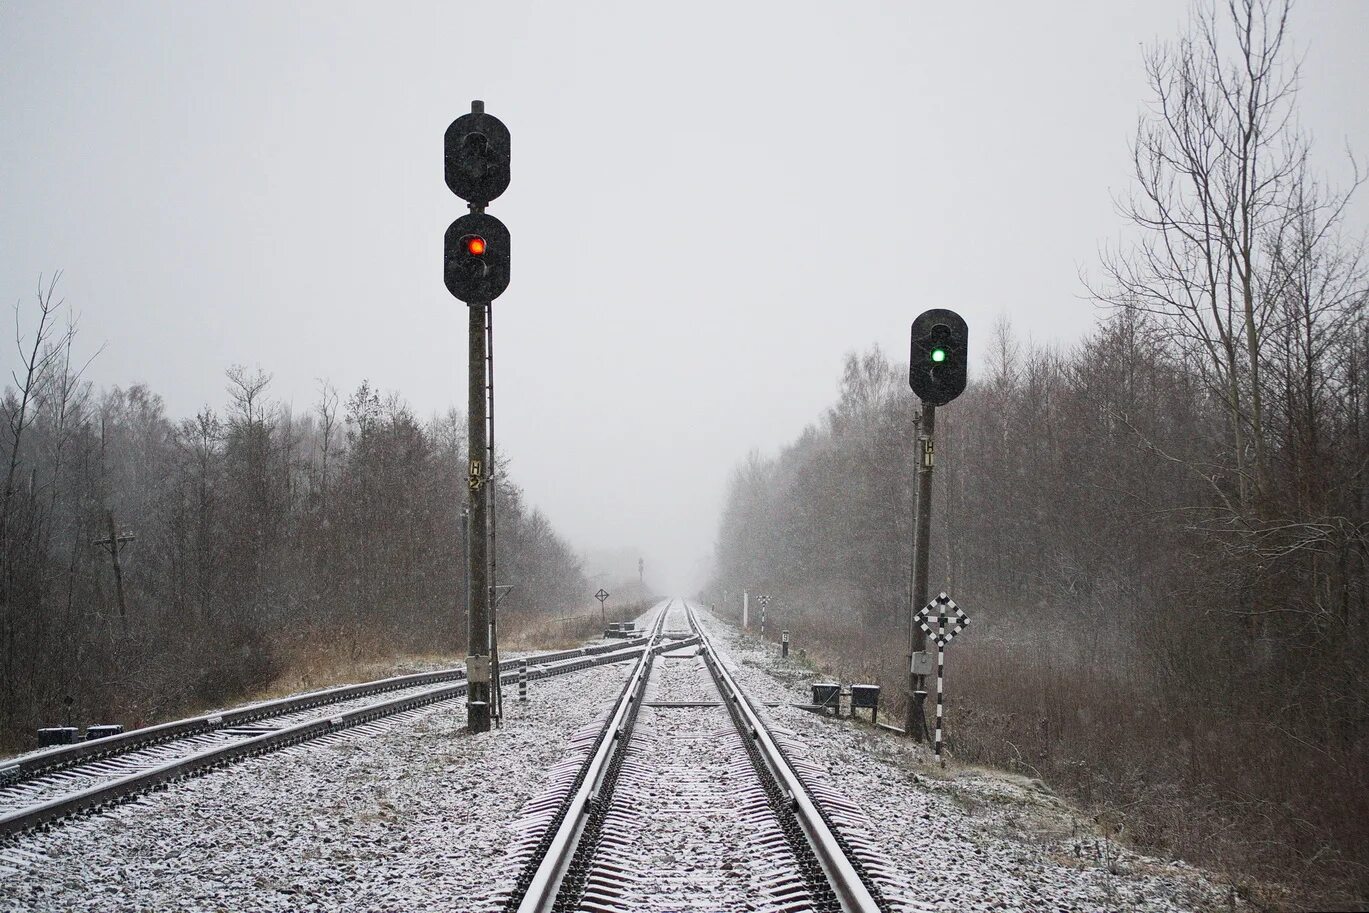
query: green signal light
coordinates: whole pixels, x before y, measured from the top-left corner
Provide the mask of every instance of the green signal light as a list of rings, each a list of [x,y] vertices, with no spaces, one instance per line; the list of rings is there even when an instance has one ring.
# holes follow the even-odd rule
[[[932,361],[937,363],[944,362],[947,356],[947,351],[943,348],[936,348],[932,350],[930,357]]]

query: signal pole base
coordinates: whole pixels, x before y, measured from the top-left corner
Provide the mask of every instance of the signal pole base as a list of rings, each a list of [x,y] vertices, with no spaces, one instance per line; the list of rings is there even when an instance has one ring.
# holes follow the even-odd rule
[[[905,724],[905,735],[920,743],[927,742],[927,730],[924,705],[928,693],[923,690],[915,690],[912,692]]]
[[[490,731],[491,725],[490,707],[487,701],[473,701],[468,703],[468,723],[467,730],[471,733],[482,733]]]

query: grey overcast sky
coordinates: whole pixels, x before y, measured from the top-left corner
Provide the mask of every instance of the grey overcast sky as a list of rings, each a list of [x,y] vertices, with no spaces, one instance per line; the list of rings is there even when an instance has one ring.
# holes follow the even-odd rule
[[[513,284],[496,303],[499,438],[527,495],[581,548],[640,546],[656,583],[681,588],[710,549],[730,468],[753,447],[772,453],[833,401],[843,354],[878,344],[903,359],[909,320],[927,306],[958,308],[979,340],[999,314],[1039,341],[1071,343],[1097,319],[1077,276],[1122,229],[1111,196],[1128,188],[1128,142],[1145,98],[1141,45],[1179,34],[1188,0],[988,2],[271,3],[0,2],[0,292],[30,304],[39,273],[65,269],[60,291],[79,314],[83,349],[106,345],[89,374],[100,385],[147,383],[178,417],[225,401],[223,369],[236,362],[272,371],[274,397],[308,409],[321,377],[347,392],[364,379],[404,395],[421,416],[464,401],[466,313],[441,284],[442,231],[465,207],[443,185],[443,129],[477,97],[513,131],[513,185],[491,208],[514,235]],[[1294,11],[1293,40],[1305,56],[1301,110],[1327,174],[1345,179],[1344,145],[1369,158],[1369,1],[1304,0]],[[14,367],[13,346],[3,345],[0,370]],[[1362,199],[1354,223],[1369,223]]]

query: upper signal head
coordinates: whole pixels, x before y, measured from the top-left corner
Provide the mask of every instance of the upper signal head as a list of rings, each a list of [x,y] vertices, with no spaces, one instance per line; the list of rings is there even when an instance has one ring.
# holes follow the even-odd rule
[[[964,391],[967,381],[968,329],[965,321],[958,313],[945,309],[931,309],[920,314],[912,324],[910,359],[910,387],[924,403],[937,406],[949,403]]]
[[[498,118],[483,112],[483,105],[472,105],[479,109],[458,118],[449,125],[444,136],[444,158],[446,183],[455,194],[473,204],[484,206],[504,192],[510,183],[510,132]]]

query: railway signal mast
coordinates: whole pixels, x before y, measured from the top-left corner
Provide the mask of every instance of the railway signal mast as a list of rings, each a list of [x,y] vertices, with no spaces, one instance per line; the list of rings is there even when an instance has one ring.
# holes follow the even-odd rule
[[[446,231],[444,247],[444,283],[452,295],[469,306],[468,353],[468,487],[470,530],[468,569],[470,583],[467,668],[469,681],[467,695],[468,730],[484,733],[490,729],[492,700],[491,679],[498,676],[493,605],[493,522],[490,490],[493,450],[492,417],[493,412],[492,303],[508,286],[510,275],[510,233],[500,220],[485,212],[487,205],[505,191],[510,183],[510,130],[497,118],[484,112],[483,100],[471,102],[471,112],[451,122],[444,135],[444,165],[447,187],[469,204],[470,212],[455,220]]]
[[[930,309],[919,315],[912,323],[909,386],[923,403],[918,444],[918,482],[914,550],[913,582],[909,614],[909,696],[905,721],[905,734],[922,742],[927,737],[924,704],[926,696],[925,679],[932,672],[930,655],[926,649],[926,633],[919,623],[918,613],[928,602],[928,573],[935,421],[936,408],[950,403],[964,391],[967,382],[968,326],[960,315],[948,309]]]

